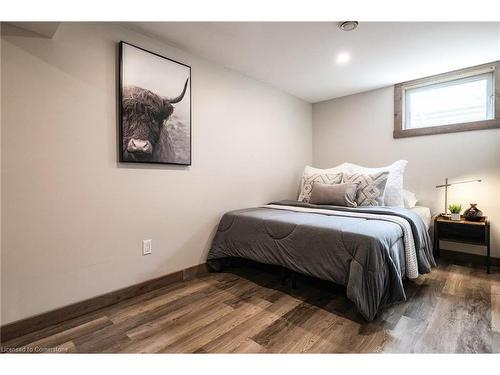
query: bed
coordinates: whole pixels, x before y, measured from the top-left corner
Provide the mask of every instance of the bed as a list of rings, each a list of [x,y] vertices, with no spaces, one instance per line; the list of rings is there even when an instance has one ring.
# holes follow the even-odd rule
[[[422,209],[412,210],[396,207],[345,207],[314,204],[288,200],[271,203],[261,207],[242,209],[223,214],[207,258],[208,265],[216,269],[222,258],[235,257],[244,258],[285,267],[303,274],[334,282],[346,286],[347,296],[356,306],[361,315],[368,320],[373,320],[384,305],[407,300],[402,282],[405,278],[412,279],[429,272],[435,263],[427,227],[420,215],[426,215]]]

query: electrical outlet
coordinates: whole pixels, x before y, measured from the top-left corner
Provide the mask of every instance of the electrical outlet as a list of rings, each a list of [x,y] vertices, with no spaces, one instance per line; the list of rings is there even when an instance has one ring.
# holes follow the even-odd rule
[[[152,253],[152,240],[150,239],[146,240],[143,240],[143,248],[142,246],[143,251],[143,255],[148,255]]]

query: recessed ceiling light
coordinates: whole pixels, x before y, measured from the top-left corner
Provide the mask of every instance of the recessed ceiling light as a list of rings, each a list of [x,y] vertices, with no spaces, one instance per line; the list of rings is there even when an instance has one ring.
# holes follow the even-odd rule
[[[357,28],[358,24],[358,21],[341,21],[343,22],[339,22],[338,25],[339,29],[343,30],[344,31],[351,31]]]
[[[349,53],[345,52],[343,52],[338,55],[336,60],[338,64],[344,64],[350,61],[350,57]]]

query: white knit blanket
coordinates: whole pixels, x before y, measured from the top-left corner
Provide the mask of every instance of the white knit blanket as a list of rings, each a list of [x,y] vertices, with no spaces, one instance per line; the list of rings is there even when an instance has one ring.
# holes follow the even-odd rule
[[[402,228],[405,253],[406,276],[410,279],[414,279],[418,277],[418,265],[415,244],[410,224],[406,219],[398,216],[378,214],[355,212],[338,211],[325,209],[321,209],[301,207],[276,205],[269,204],[262,207],[298,212],[313,213],[334,216],[355,217],[360,218],[380,220],[391,222],[399,225]]]

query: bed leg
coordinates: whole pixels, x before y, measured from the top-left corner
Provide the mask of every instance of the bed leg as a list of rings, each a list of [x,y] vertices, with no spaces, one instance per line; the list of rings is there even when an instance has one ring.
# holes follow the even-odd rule
[[[296,273],[292,271],[291,276],[291,286],[293,290],[297,289],[296,277]]]
[[[280,268],[281,278],[281,285],[284,286],[286,285],[286,269],[283,267]]]
[[[213,272],[221,272],[224,267],[222,260],[218,259],[207,260],[207,265],[210,271]]]

